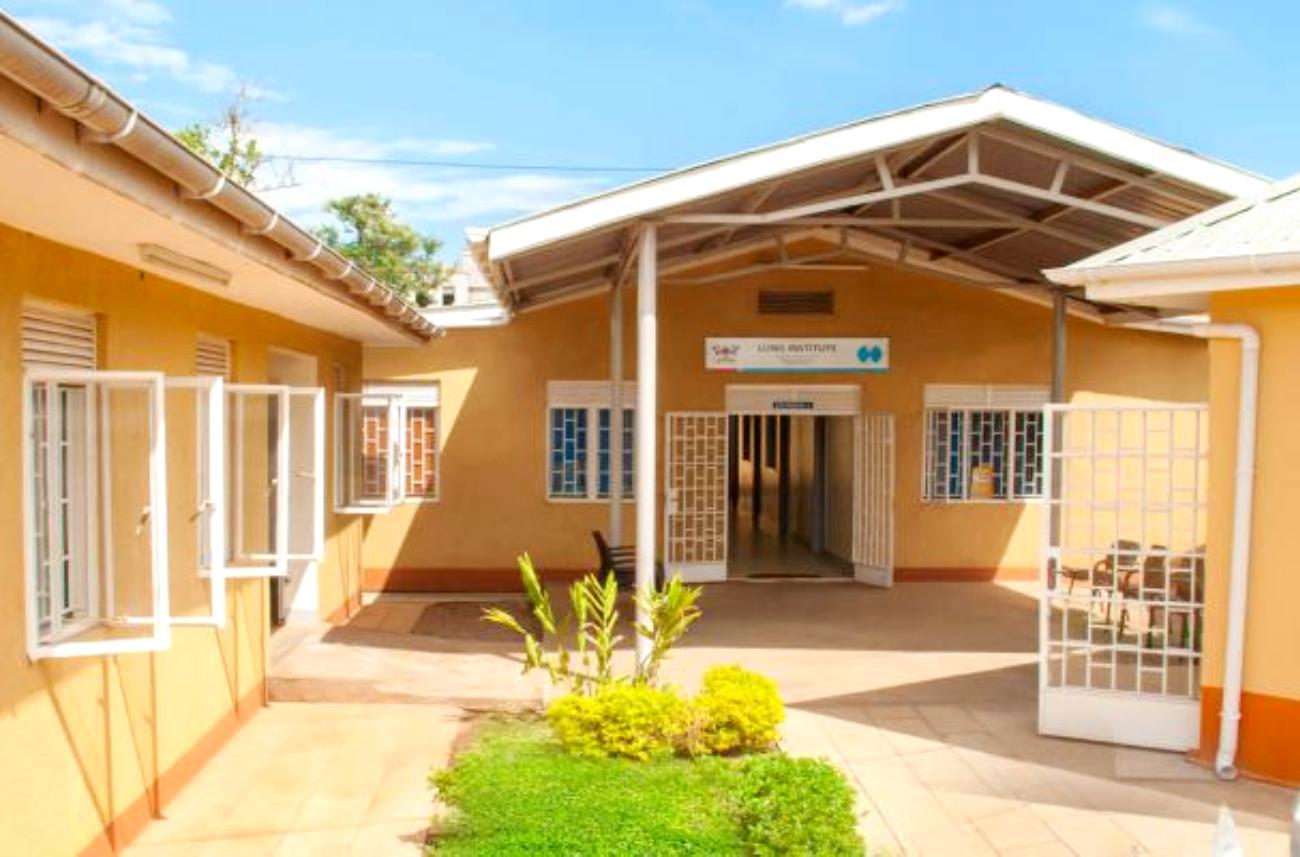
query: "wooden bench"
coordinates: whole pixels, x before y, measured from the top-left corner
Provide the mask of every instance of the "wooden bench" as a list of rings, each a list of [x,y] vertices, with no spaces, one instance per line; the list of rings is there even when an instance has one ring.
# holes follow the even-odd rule
[[[612,571],[620,589],[635,589],[635,546],[611,546],[600,530],[592,530],[592,537],[599,556],[599,568],[601,576]],[[655,586],[663,586],[664,574],[662,563],[655,561]]]

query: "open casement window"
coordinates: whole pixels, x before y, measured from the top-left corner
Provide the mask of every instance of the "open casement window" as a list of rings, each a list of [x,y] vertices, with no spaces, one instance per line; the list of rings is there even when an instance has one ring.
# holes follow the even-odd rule
[[[977,385],[926,385],[925,394],[923,477],[923,500],[933,502],[1002,502],[1041,498],[1043,489],[1043,408],[1048,399],[1048,389],[1041,387]]]
[[[168,569],[167,448],[164,409],[164,380],[161,373],[102,371],[51,367],[28,357],[24,327],[25,372],[22,407],[25,555],[27,590],[27,649],[33,659],[165,650],[170,643]]]
[[[547,498],[556,501],[588,501],[607,500],[610,496],[613,457],[611,391],[608,381],[553,381],[548,383],[547,440]],[[622,497],[630,503],[634,494],[633,460],[636,387],[634,383],[624,382],[621,430]]]
[[[389,511],[402,500],[405,481],[405,449],[401,397],[397,394],[347,393],[335,395],[335,507],[337,512],[352,514],[374,514]]]
[[[224,573],[227,578],[286,576],[289,556],[290,440],[290,387],[279,385],[251,384],[228,384],[226,388],[226,470],[228,505],[226,530],[229,536],[229,547]]]
[[[172,625],[223,627],[226,621],[226,597],[225,586],[227,553],[226,530],[228,520],[225,471],[226,386],[221,376],[205,375],[193,377],[167,377],[165,410],[170,426],[168,455],[172,465],[172,485],[181,489],[172,493],[171,538],[173,545],[192,545],[193,564],[182,567],[186,574],[170,581]],[[193,474],[192,485],[179,478],[182,473]],[[197,568],[197,576],[188,569]]]
[[[400,503],[434,502],[438,499],[440,484],[440,391],[438,384],[394,382],[381,384],[368,383],[363,387],[366,396],[396,397],[402,429],[401,437],[402,445],[401,453],[403,466]],[[383,432],[381,420],[363,421],[363,445],[374,447],[378,444],[378,433]]]
[[[324,559],[324,503],[325,393],[322,387],[289,387],[288,392],[288,448],[287,459],[289,468],[287,559],[317,561]]]

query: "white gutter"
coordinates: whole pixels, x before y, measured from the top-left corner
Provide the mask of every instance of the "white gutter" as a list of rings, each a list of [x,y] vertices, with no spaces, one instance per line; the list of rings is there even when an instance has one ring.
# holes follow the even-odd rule
[[[213,206],[238,221],[246,235],[265,237],[285,250],[289,259],[311,268],[319,281],[328,282],[330,290],[350,293],[352,303],[402,329],[417,341],[431,339],[437,329],[412,305],[288,219],[196,154],[118,95],[4,13],[0,11],[0,73],[89,130],[82,138],[91,143],[116,146],[177,184],[186,198]]]
[[[1257,426],[1260,337],[1253,327],[1242,324],[1206,324],[1187,326],[1153,322],[1128,325],[1137,328],[1191,335],[1206,339],[1236,339],[1241,347],[1236,457],[1234,481],[1234,516],[1230,566],[1227,634],[1219,742],[1214,764],[1216,774],[1222,779],[1233,779],[1238,775],[1235,763],[1238,746],[1244,663],[1244,649],[1253,511],[1254,468]]]

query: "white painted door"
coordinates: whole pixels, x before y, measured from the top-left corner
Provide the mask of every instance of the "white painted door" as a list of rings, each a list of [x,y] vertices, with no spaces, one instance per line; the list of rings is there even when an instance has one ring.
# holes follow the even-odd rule
[[[666,414],[664,539],[665,571],[668,576],[679,573],[686,582],[725,581],[727,575],[728,509],[727,505],[728,417],[722,412],[678,412]]]
[[[853,560],[856,580],[874,586],[889,587],[893,585],[894,567],[895,424],[893,413],[863,413],[855,421],[854,519]]]
[[[1208,411],[1204,405],[1138,407],[1049,405],[1046,409],[1043,474],[1046,502],[1040,609],[1039,729],[1043,734],[1178,751],[1194,748],[1199,742],[1199,705],[1207,500]]]

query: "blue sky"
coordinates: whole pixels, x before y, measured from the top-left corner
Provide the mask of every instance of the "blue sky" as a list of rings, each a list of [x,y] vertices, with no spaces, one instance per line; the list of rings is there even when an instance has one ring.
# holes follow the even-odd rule
[[[679,166],[889,110],[1001,82],[1276,178],[1300,171],[1300,110],[1295,109],[1300,81],[1300,3],[1266,0],[1226,3],[1207,0],[1096,0],[1088,3],[1017,0],[678,0],[604,3],[579,0],[324,2],[133,0],[10,0],[6,8],[165,123],[175,126],[211,116],[240,84],[259,94],[252,110],[266,149],[274,154],[596,167],[588,172],[518,169],[489,170],[329,162],[297,162],[290,177],[273,168],[264,178],[270,200],[304,221],[318,221],[325,198],[372,188],[391,195],[403,214],[456,250],[466,225],[487,225],[644,175],[598,168]]]

